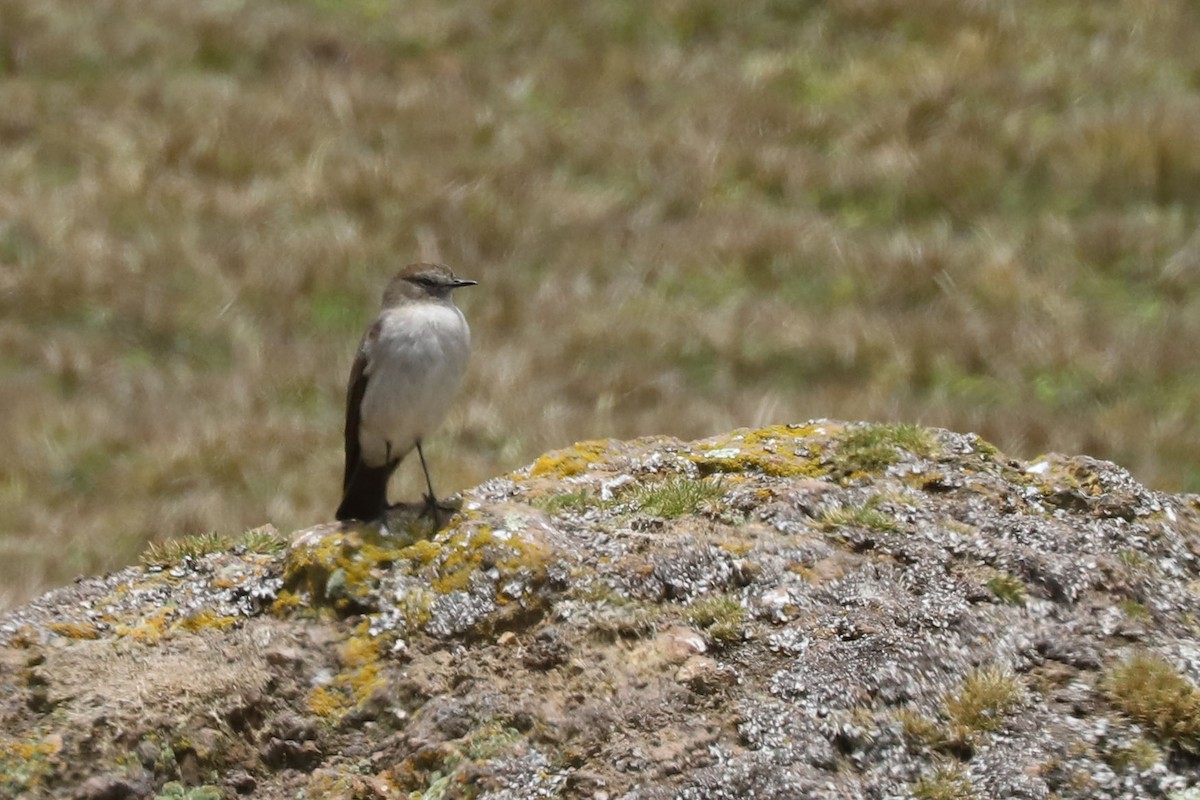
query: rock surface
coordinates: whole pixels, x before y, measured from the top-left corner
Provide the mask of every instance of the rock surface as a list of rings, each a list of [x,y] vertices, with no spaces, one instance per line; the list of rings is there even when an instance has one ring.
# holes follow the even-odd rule
[[[0,617],[0,797],[145,798],[746,798],[1200,798],[1200,508],[1195,497],[1150,493],[1116,465],[1083,457],[1012,461],[975,436],[919,428],[819,422],[734,433],[690,444],[666,438],[580,443],[465,493],[463,510],[434,538],[401,514],[380,529],[327,524],[283,538],[266,529],[234,541],[208,536],[149,552],[144,566],[77,583]]]

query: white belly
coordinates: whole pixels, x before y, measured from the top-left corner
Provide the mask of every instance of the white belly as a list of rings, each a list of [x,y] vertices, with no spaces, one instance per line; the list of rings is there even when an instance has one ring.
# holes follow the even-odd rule
[[[362,458],[370,466],[381,466],[389,459],[402,457],[440,424],[461,383],[468,358],[470,339],[469,329],[461,312],[453,304],[428,302],[386,311],[380,334],[367,351],[367,386],[362,400],[359,435]]]

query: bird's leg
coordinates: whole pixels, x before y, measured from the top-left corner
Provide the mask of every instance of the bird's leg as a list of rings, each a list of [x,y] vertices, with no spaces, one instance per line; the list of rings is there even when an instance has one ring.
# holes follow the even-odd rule
[[[388,526],[388,512],[392,507],[387,500],[386,483],[383,500],[383,507],[380,513],[380,531],[382,536],[390,536],[391,532]],[[391,452],[392,446],[390,441],[385,441],[385,459],[384,463],[390,465],[391,463]]]
[[[426,462],[424,458],[420,440],[416,440],[416,446],[426,481],[428,493],[424,498],[426,509],[426,513],[431,513],[435,516],[439,506],[432,485]]]

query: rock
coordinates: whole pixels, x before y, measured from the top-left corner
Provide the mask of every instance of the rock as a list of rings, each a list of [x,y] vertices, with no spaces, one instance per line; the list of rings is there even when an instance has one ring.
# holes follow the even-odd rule
[[[1200,651],[1194,641],[1200,582],[1200,500],[1149,492],[1118,466],[1088,458],[1048,456],[1031,465],[1006,458],[975,436],[904,426],[818,422],[731,433],[690,444],[666,438],[579,443],[467,492],[451,526],[438,532],[400,507],[387,528],[329,523],[296,533],[282,550],[214,552],[81,581],[0,616],[0,773],[19,796],[100,798],[243,795],[274,800],[299,796],[583,796],[615,798],[1002,796],[1072,800],[1168,796],[1199,783]]]

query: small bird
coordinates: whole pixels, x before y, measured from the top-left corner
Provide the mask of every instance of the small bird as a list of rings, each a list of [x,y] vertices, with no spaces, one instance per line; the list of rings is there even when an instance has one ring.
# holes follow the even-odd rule
[[[398,464],[415,447],[420,456],[428,491],[425,500],[427,511],[436,512],[438,506],[421,447],[422,440],[441,422],[463,378],[470,350],[470,328],[450,296],[454,289],[474,285],[478,282],[457,278],[449,268],[440,264],[418,263],[406,267],[391,280],[383,292],[381,310],[360,343],[348,382],[345,430],[345,464],[342,500],[335,515],[338,520],[376,520],[387,512],[387,484]]]

